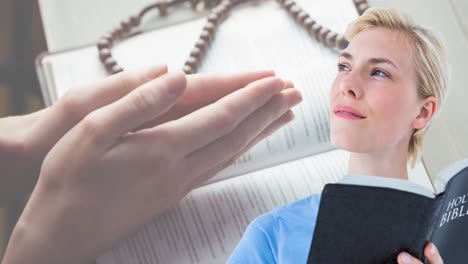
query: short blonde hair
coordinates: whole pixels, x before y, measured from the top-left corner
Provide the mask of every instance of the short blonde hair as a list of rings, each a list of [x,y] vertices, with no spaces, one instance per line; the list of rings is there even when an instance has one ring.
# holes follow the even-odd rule
[[[345,34],[346,38],[350,40],[359,33],[369,28],[382,27],[402,32],[408,39],[411,47],[410,51],[413,58],[413,62],[418,76],[418,83],[417,90],[418,96],[422,99],[432,96],[436,97],[437,103],[436,115],[440,112],[441,107],[447,93],[448,77],[448,65],[444,45],[437,35],[431,30],[415,24],[410,17],[403,14],[395,9],[369,8],[359,17],[349,25]],[[432,120],[425,127],[414,131],[409,143],[408,152],[408,160],[411,160],[412,168],[420,156],[422,151],[424,135],[428,128]]]

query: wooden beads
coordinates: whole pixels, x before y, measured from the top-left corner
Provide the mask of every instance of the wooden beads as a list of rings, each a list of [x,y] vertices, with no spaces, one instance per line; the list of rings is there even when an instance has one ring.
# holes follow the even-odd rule
[[[344,36],[340,35],[336,37],[335,43],[336,47],[338,47],[340,49],[345,49],[348,45],[349,43]]]
[[[353,0],[354,3],[357,11],[359,15],[362,15],[369,7],[367,0]]]
[[[309,16],[306,12],[302,11],[300,11],[296,17],[296,21],[300,24],[302,25],[305,19],[309,18]]]
[[[116,61],[112,56],[111,51],[114,42],[125,38],[130,33],[132,29],[140,25],[142,17],[150,10],[156,8],[159,12],[161,16],[167,14],[167,9],[177,1],[175,0],[167,1],[163,0],[155,4],[145,7],[139,15],[135,16],[131,16],[127,19],[122,21],[119,26],[120,27],[115,28],[107,34],[101,37],[98,41],[97,46],[100,60],[110,74],[115,74],[119,72],[123,71],[123,69]]]
[[[359,15],[362,15],[369,7],[369,6],[366,2],[362,2],[364,3],[359,3],[361,4],[357,5],[357,10]]]
[[[104,48],[99,51],[100,60],[103,61],[105,61],[107,58],[111,57],[111,53],[109,48]]]
[[[183,70],[186,74],[190,74],[195,73],[205,53],[208,49],[211,42],[213,41],[218,25],[226,18],[227,14],[232,6],[231,2],[227,0],[222,0],[212,11],[209,15],[200,35],[199,39],[196,43],[184,65]]]
[[[319,39],[318,37],[320,29],[321,31],[322,26],[317,23],[316,23],[314,24],[313,24],[311,28],[309,30],[309,34],[314,37],[318,40]]]
[[[99,40],[97,44],[97,46],[99,49],[110,48],[112,44],[111,43],[108,39],[104,38],[103,38],[99,39]]]
[[[159,10],[160,15],[164,16],[167,15],[167,10],[169,6],[168,2],[164,0],[161,0],[161,1],[157,3],[157,7]]]
[[[336,39],[338,36],[338,34],[334,32],[330,31],[329,31],[325,37],[325,45],[328,47],[332,48],[336,46]]]
[[[312,18],[308,17],[302,22],[302,26],[307,30],[311,28],[314,23],[315,25],[315,21]]]
[[[340,35],[321,25],[314,20],[298,5],[292,0],[276,0],[295,20],[299,24],[304,27],[307,32],[318,41],[326,46],[330,48],[334,48],[343,49],[347,47],[348,43],[344,36]],[[366,0],[353,0],[358,10],[360,8],[365,10],[369,7]]]
[[[319,32],[318,37],[319,40],[322,44],[326,45],[326,42],[325,42],[327,34],[331,31],[327,28],[322,27]]]
[[[151,9],[158,9],[160,15],[166,15],[169,7],[173,5],[185,2],[189,2],[193,9],[197,9],[200,4],[205,8],[214,7],[209,15],[198,40],[190,52],[190,54],[183,67],[183,71],[187,74],[191,74],[195,73],[210,45],[214,38],[217,29],[220,23],[225,19],[233,5],[243,2],[244,0],[162,0],[154,4],[146,7],[140,12],[138,16],[132,16],[121,22],[119,26],[100,38],[98,41],[97,46],[99,53],[99,58],[109,73],[114,74],[121,72],[123,69],[112,56],[111,49],[115,41],[123,39],[130,34],[131,30],[140,25],[143,16]],[[318,23],[313,19],[293,0],[276,0],[294,19],[300,25],[313,37],[326,46],[331,48],[345,49],[349,43],[344,36],[336,33]],[[353,0],[357,10],[360,15],[369,8],[367,0]]]

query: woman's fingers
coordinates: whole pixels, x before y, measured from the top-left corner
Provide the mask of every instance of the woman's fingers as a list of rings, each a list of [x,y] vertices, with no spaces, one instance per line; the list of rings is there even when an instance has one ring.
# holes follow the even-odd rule
[[[256,72],[251,72],[227,74],[204,73],[189,75],[187,77],[187,88],[183,96],[178,101],[176,105],[172,109],[162,116],[145,124],[145,125],[136,130],[153,127],[160,124],[177,119],[215,102],[225,96],[245,87],[250,83],[264,78],[274,76],[274,71],[258,71]],[[286,81],[288,87],[292,87],[292,83],[290,81]]]
[[[158,77],[167,72],[167,66],[163,65],[159,65],[142,70],[130,71],[126,71],[104,79],[92,84],[86,84],[71,90],[55,104],[47,109],[47,114],[42,116],[40,120],[34,124],[26,141],[28,152],[39,157],[43,157],[58,140],[69,130],[87,115],[93,111],[113,102],[121,98],[141,85],[149,81]]]
[[[229,94],[244,87],[253,82],[263,78],[275,76],[273,71],[257,71],[255,72],[248,72],[229,74],[205,73],[195,74],[186,76],[188,80],[187,85],[187,94],[181,98],[181,104],[188,104],[193,101],[197,101],[200,105],[206,105],[212,103]]]
[[[443,264],[443,261],[437,248],[433,243],[429,243],[425,248],[424,253],[426,257],[429,262],[429,264]]]
[[[152,81],[146,83],[119,100],[95,111],[89,115],[80,123],[85,130],[92,130],[90,135],[94,134],[99,140],[105,141],[111,144],[117,139],[123,136],[134,129],[162,114],[172,107],[180,96],[184,93],[186,86],[186,76],[182,72],[178,71],[173,73],[169,73]],[[99,127],[99,129],[94,128]]]
[[[250,142],[249,142],[247,146],[239,152],[230,157],[226,160],[219,164],[215,167],[210,169],[199,176],[193,179],[193,181],[187,190],[187,192],[198,187],[202,185],[211,178],[221,171],[229,166],[237,160],[240,156],[244,154],[261,141],[271,135],[277,131],[285,125],[290,122],[294,119],[293,111],[289,110],[279,118],[272,123]]]
[[[186,161],[187,167],[196,175],[202,173],[208,169],[211,163],[211,167],[215,166],[226,160],[234,154],[239,152],[243,149],[256,137],[265,129],[279,117],[286,113],[290,108],[299,103],[302,99],[298,90],[294,89],[286,89],[258,110],[253,113],[240,123],[232,132],[193,152],[187,156]]]
[[[167,65],[157,65],[145,69],[125,71],[98,81],[92,84],[86,84],[70,90],[70,92],[64,95],[64,100],[59,100],[58,105],[65,108],[69,107],[78,115],[82,117],[86,116],[89,113],[101,107],[111,103],[121,98],[140,86],[167,73]],[[66,112],[71,109],[62,109]]]
[[[181,118],[176,121],[161,125],[157,129],[165,129],[170,132],[177,141],[179,147],[183,154],[188,154],[202,147],[231,132],[240,123],[251,114],[264,105],[274,96],[279,93],[285,88],[285,84],[281,79],[274,77],[270,77],[259,80],[248,85],[245,89],[241,89],[224,97],[217,102],[201,109]]]
[[[443,264],[443,261],[436,247],[433,243],[428,243],[430,244],[427,244],[424,250],[424,254],[427,259],[429,264]],[[398,263],[401,264],[422,264],[422,262],[418,259],[405,252],[403,252],[399,254],[398,259]]]
[[[422,263],[419,259],[415,258],[409,254],[405,252],[403,252],[398,255],[398,264],[422,264]]]

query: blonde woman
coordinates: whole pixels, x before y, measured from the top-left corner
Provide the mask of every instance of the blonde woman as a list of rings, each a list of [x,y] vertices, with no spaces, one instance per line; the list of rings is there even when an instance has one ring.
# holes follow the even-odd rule
[[[337,75],[332,85],[330,98],[331,138],[333,144],[350,152],[348,175],[370,175],[393,178],[408,179],[407,170],[407,161],[415,162],[421,152],[424,134],[435,114],[439,111],[446,93],[447,80],[447,67],[443,48],[439,40],[428,30],[414,24],[409,18],[394,10],[371,8],[347,27],[346,37],[351,42],[339,57]],[[278,208],[258,218],[251,223],[230,259],[230,263],[306,263],[319,206],[320,193],[289,205]],[[430,264],[443,263],[435,245],[430,242],[423,251]],[[422,263],[403,251],[398,257],[398,263]]]

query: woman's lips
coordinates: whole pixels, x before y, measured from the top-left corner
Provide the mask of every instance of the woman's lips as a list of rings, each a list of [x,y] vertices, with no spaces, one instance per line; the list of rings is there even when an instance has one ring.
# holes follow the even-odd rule
[[[336,116],[341,117],[347,119],[354,119],[352,120],[359,119],[364,119],[365,117],[364,115],[359,112],[355,109],[350,106],[339,104],[341,105],[338,105],[334,108],[334,112]]]

